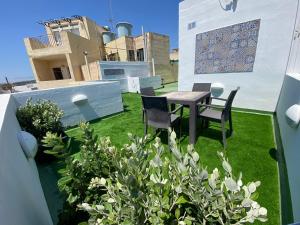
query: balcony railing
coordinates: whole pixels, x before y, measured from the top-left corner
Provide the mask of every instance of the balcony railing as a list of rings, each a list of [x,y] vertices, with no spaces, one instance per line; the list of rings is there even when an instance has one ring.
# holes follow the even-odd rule
[[[46,48],[50,47],[54,47],[61,46],[62,44],[61,38],[60,34],[56,35],[44,35],[36,37],[31,37],[31,38],[34,42],[33,44],[35,49]]]

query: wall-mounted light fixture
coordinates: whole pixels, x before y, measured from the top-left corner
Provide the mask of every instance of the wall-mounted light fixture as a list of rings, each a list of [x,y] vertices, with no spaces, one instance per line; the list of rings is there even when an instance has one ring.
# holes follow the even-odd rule
[[[285,112],[286,120],[289,125],[290,126],[294,128],[297,128],[300,122],[300,105],[296,104],[293,105],[287,109],[286,114]]]
[[[211,92],[213,97],[218,97],[222,95],[224,91],[224,85],[221,83],[213,83],[211,86]]]
[[[86,95],[80,94],[78,94],[72,97],[72,103],[76,104],[77,105],[81,105],[85,103],[87,100],[88,102],[88,97]]]
[[[237,4],[238,0],[219,0],[219,3],[221,7],[224,11],[231,11],[231,9],[234,13],[237,7]]]
[[[17,135],[18,140],[25,155],[27,159],[34,159],[35,155],[36,155],[38,147],[36,138],[31,134],[27,132],[23,131],[20,131]]]

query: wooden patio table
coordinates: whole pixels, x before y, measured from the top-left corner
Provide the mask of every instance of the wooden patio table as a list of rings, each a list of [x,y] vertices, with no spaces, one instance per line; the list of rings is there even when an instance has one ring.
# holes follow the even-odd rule
[[[167,98],[168,103],[172,104],[174,108],[175,104],[180,104],[185,106],[189,106],[190,111],[189,118],[189,143],[191,144],[195,144],[196,142],[196,130],[197,112],[198,114],[197,108],[197,104],[200,102],[206,101],[206,104],[209,104],[209,98],[211,94],[211,92],[202,92],[183,91],[179,91],[175,92],[172,92],[161,95],[162,96]]]

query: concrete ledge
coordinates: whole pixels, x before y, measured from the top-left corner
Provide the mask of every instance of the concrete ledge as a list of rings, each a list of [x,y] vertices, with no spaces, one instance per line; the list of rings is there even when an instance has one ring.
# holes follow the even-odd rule
[[[25,104],[25,103],[28,98],[32,98],[34,102],[39,99],[45,99],[53,101],[58,104],[60,108],[64,110],[64,115],[62,119],[64,126],[72,126],[76,125],[81,121],[89,121],[112,114],[123,111],[123,105],[122,101],[120,83],[118,82],[91,82],[80,86],[66,87],[52,89],[31,91],[29,92],[18,93],[12,94],[16,102],[17,106]],[[72,102],[72,98],[77,95],[84,95],[87,97],[87,101],[82,104],[77,105]]]

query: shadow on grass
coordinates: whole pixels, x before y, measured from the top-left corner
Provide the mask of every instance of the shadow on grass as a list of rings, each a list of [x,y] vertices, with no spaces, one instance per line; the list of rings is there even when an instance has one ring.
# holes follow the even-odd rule
[[[276,161],[278,161],[278,152],[275,148],[271,148],[269,151],[269,155],[272,156],[270,157]]]

